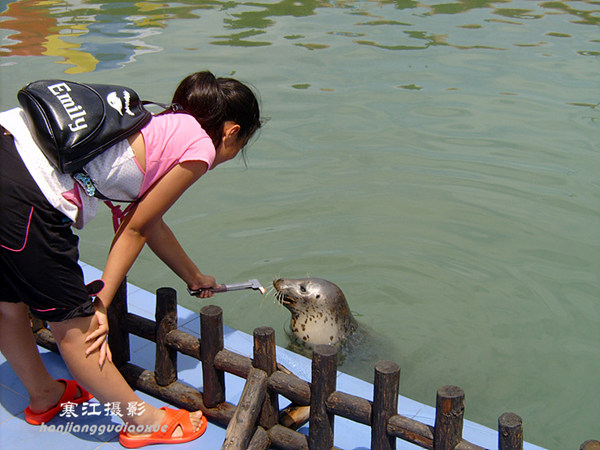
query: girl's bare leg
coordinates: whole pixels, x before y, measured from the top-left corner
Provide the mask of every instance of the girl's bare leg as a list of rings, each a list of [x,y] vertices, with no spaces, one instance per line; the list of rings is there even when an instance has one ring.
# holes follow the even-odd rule
[[[23,303],[16,303],[0,302],[0,350],[27,390],[30,398],[30,409],[34,412],[43,412],[53,407],[60,401],[65,389],[65,384],[57,381],[47,372],[40,355],[31,328],[27,306]]]
[[[141,405],[142,401],[130,387],[113,363],[106,361],[101,368],[98,363],[98,353],[95,352],[86,357],[85,353],[89,344],[85,342],[86,337],[98,327],[95,316],[70,319],[62,322],[54,322],[49,324],[59,346],[61,354],[71,373],[78,382],[103,404],[109,402],[117,402],[123,414],[127,413],[127,406],[132,402]],[[144,403],[144,414],[125,417],[128,423],[138,425],[156,425],[160,424],[164,415],[164,411]],[[201,413],[191,413],[190,418],[193,426],[198,427],[200,423]],[[174,438],[181,434],[181,430],[174,431]]]

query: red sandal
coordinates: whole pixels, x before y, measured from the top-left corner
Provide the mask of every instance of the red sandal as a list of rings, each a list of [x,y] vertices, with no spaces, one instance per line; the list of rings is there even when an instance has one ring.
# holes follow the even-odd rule
[[[176,444],[189,442],[201,436],[205,431],[207,427],[207,420],[203,415],[201,418],[201,423],[198,429],[194,430],[190,417],[189,412],[183,409],[177,410],[162,406],[161,410],[165,410],[165,415],[163,420],[160,425],[159,429],[149,436],[140,436],[130,435],[125,431],[119,432],[119,441],[121,445],[127,448],[137,448],[154,444]],[[179,437],[171,436],[178,426],[182,429],[183,435]]]
[[[42,413],[36,413],[32,412],[29,406],[24,410],[25,419],[29,424],[36,425],[40,425],[47,422],[61,412],[65,403],[71,403],[80,404],[90,400],[94,397],[82,387],[74,380],[58,379],[58,381],[65,383],[65,391],[57,404],[53,407]],[[80,388],[81,394],[77,397],[77,388]]]

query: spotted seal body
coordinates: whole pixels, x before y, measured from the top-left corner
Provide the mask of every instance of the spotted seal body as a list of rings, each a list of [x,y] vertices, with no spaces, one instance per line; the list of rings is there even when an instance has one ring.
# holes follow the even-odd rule
[[[277,292],[276,299],[292,313],[291,330],[297,340],[301,343],[311,346],[323,344],[337,344],[345,340],[358,329],[358,325],[351,313],[344,295],[338,286],[326,280],[318,278],[305,278],[301,279],[278,279],[272,282]]]

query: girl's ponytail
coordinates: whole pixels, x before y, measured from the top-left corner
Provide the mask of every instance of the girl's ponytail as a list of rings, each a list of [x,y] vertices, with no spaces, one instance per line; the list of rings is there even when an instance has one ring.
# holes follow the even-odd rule
[[[224,110],[223,97],[215,76],[210,72],[205,71],[192,74],[185,78],[179,85],[174,94],[172,102],[179,104],[183,107],[184,111],[194,116],[211,138],[216,148],[221,138]]]
[[[186,112],[194,116],[211,138],[216,148],[219,146],[222,136],[223,124],[227,121],[233,121],[240,125],[239,138],[247,140],[261,127],[259,105],[253,91],[242,83],[232,78],[216,78],[211,72],[201,71],[190,75],[183,80],[175,91],[172,102],[180,104]]]

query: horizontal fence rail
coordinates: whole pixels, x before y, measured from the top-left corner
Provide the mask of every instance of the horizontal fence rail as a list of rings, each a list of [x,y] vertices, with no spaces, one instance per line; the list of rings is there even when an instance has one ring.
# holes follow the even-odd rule
[[[395,450],[397,438],[427,449],[444,450],[475,450],[484,448],[462,439],[465,392],[458,386],[444,386],[437,390],[435,424],[431,426],[398,414],[400,368],[392,361],[381,361],[374,365],[373,401],[336,390],[337,370],[337,349],[333,346],[317,346],[313,351],[311,383],[304,381],[277,363],[274,329],[263,326],[254,330],[253,358],[224,349],[223,320],[222,308],[211,304],[200,310],[200,338],[177,329],[177,292],[171,288],[157,289],[155,321],[128,312],[125,280],[109,308],[109,342],[114,362],[132,387],[181,408],[200,410],[212,422],[227,428],[223,449],[258,449],[277,448],[287,450],[311,449],[334,449],[334,418],[338,416],[371,427],[371,449],[376,450]],[[505,413],[498,418],[498,450],[515,450],[523,448],[523,422],[515,413]],[[156,354],[154,372],[130,363],[129,337],[130,333],[156,343]],[[201,361],[203,392],[177,381],[177,357],[179,352]],[[247,380],[237,407],[226,401],[225,373],[230,373]],[[56,344],[51,333],[41,321],[32,318],[33,330],[39,345],[57,351]],[[579,450],[600,450],[600,441],[585,441]],[[279,394],[292,403],[280,410]],[[308,436],[295,430],[309,422]]]

